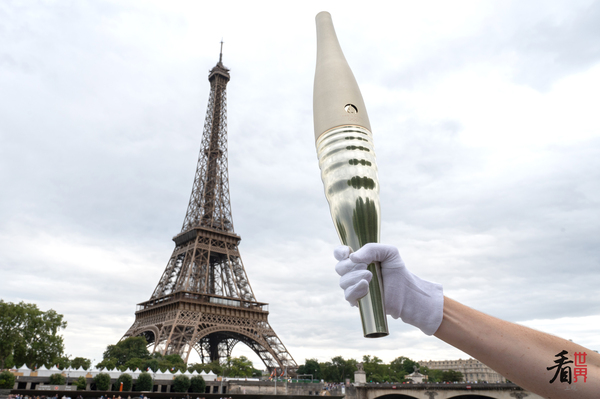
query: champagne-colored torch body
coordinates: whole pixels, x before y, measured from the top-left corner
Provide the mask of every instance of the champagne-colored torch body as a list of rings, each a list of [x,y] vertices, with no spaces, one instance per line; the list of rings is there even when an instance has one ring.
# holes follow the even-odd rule
[[[329,203],[331,214],[341,242],[355,250],[370,242],[379,242],[380,222],[379,187],[374,147],[369,120],[359,88],[342,52],[334,30],[330,14],[322,11],[316,16],[317,30],[317,60],[314,87],[313,110],[317,153],[326,197]],[[373,275],[367,295],[359,300],[364,336],[371,338],[386,336],[388,332],[383,299],[383,289],[379,264],[375,263],[368,266]]]

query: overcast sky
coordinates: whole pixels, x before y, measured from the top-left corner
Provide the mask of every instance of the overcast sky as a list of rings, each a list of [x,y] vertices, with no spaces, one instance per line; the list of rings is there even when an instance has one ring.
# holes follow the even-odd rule
[[[389,338],[363,339],[358,311],[345,303],[334,268],[333,248],[339,243],[324,195],[315,151],[312,115],[312,90],[316,50],[314,15],[323,10],[331,12],[341,46],[362,90],[373,130],[381,185],[382,241],[398,246],[408,268],[420,277],[442,283],[446,295],[487,313],[570,339],[591,349],[600,350],[600,65],[600,1],[322,1],[314,2],[250,1],[2,1],[0,7],[0,298],[11,302],[25,301],[64,314],[66,354],[100,360],[107,345],[116,343],[133,323],[136,304],[149,299],[175,246],[171,238],[180,232],[192,186],[209,91],[208,72],[216,63],[223,38],[223,63],[232,71],[228,91],[229,170],[233,219],[245,267],[257,300],[270,303],[269,322],[298,364],[311,357],[325,362],[335,356],[360,359],[369,353],[389,362],[400,355],[419,360],[468,359],[467,355],[392,318]],[[248,353],[239,346],[233,356]]]

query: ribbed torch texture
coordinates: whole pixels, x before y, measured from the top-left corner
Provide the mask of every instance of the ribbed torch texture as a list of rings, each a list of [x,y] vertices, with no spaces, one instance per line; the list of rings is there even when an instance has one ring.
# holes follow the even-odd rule
[[[331,214],[341,242],[355,250],[370,242],[378,242],[380,225],[379,187],[375,154],[369,120],[358,85],[340,47],[329,12],[321,12],[316,16],[317,32],[317,60],[314,87],[313,107],[316,147],[326,197],[329,203]],[[371,338],[388,335],[384,305],[380,266],[375,263],[368,266],[373,275],[369,288],[369,293],[359,301],[364,335]]]

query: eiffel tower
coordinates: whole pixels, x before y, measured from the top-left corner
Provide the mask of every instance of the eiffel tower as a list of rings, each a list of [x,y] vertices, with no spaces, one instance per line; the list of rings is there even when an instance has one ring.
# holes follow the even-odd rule
[[[181,232],[174,237],[175,249],[150,299],[137,305],[135,321],[123,337],[144,336],[152,353],[179,354],[187,364],[191,351],[195,349],[204,363],[230,357],[235,344],[242,342],[252,349],[270,370],[281,368],[293,373],[298,366],[268,322],[268,304],[257,301],[249,283],[238,248],[241,239],[234,231],[230,206],[227,151],[226,86],[230,79],[229,70],[222,64],[222,41],[219,63],[209,71],[209,80],[211,87],[198,162],[192,191]]]

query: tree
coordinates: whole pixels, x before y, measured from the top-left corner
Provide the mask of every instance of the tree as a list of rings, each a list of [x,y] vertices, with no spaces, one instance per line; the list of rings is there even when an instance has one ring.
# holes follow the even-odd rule
[[[14,386],[16,378],[14,374],[7,370],[0,372],[0,389],[12,389]]]
[[[153,387],[153,381],[152,376],[148,373],[146,372],[142,372],[138,377],[136,383],[136,390],[139,391],[151,391]]]
[[[462,381],[463,377],[463,375],[461,372],[453,370],[447,370],[442,373],[442,381],[449,382],[458,382]]]
[[[404,356],[400,356],[393,360],[390,364],[390,378],[394,381],[401,381],[405,380],[405,376],[414,372],[414,367],[419,367],[418,363]],[[426,371],[422,370],[423,375],[428,373]]]
[[[71,362],[71,367],[74,369],[79,369],[79,367],[81,367],[85,370],[89,370],[91,366],[91,360],[81,357],[75,357]]]
[[[299,374],[312,375],[313,379],[320,380],[321,378],[321,368],[319,363],[317,359],[306,359],[304,365],[299,366],[297,373]]]
[[[189,378],[187,376],[183,375],[179,375],[174,379],[173,384],[173,388],[174,392],[187,392],[189,388],[191,383]]]
[[[322,379],[329,382],[343,382],[346,377],[352,377],[357,368],[356,367],[356,360],[352,359],[346,360],[341,356],[333,357],[330,362],[320,363],[319,366],[320,371],[319,376],[313,378]],[[307,360],[305,365],[309,365],[309,361]],[[311,361],[312,368],[315,364]],[[312,373],[303,373],[307,375]],[[307,370],[311,368],[307,366]]]
[[[370,355],[364,355],[363,360],[364,370],[366,374],[366,378],[367,382],[384,382],[384,376],[388,374],[388,366],[384,365],[382,360],[376,356],[372,357],[372,359]]]
[[[66,379],[62,374],[56,373],[49,376],[49,385],[65,385],[66,381]]]
[[[158,372],[160,369],[160,363],[158,359],[155,358],[151,359],[143,360],[142,368],[140,369],[145,370],[151,369],[154,372]],[[134,360],[136,359],[131,359]]]
[[[214,361],[206,364],[202,363],[194,363],[189,365],[188,367],[188,371],[191,372],[195,371],[199,373],[203,371],[207,373],[213,372],[214,373],[218,375],[222,375],[222,371],[223,369],[219,362],[218,361]]]
[[[189,391],[195,393],[205,393],[206,388],[206,384],[204,379],[202,376],[196,375],[198,376],[193,376],[190,380],[190,386]]]
[[[401,356],[392,361],[389,366],[398,372],[403,371],[407,374],[410,374],[414,372],[414,367],[419,367],[419,364],[415,361],[414,361],[409,358]]]
[[[223,366],[223,375],[230,377],[251,377],[254,370],[252,362],[248,358],[244,356],[239,356],[241,357],[231,358],[228,357],[226,361]]]
[[[76,379],[75,384],[76,385],[78,390],[86,390],[87,386],[87,381],[85,377],[81,376],[80,376]]]
[[[105,368],[108,370],[112,370],[116,368],[117,364],[117,363],[116,359],[105,359],[96,365],[97,368],[100,369]]]
[[[137,358],[133,358],[126,362],[121,368],[124,371],[128,369],[133,371],[137,369],[143,370],[144,368],[143,369],[144,360]]]
[[[71,363],[70,359],[66,356],[62,356],[55,358],[53,362],[52,363],[58,367],[61,371],[70,367]]]
[[[106,373],[99,373],[93,379],[96,385],[96,389],[101,391],[105,391],[109,390],[110,386],[111,379],[110,374]]]
[[[428,381],[431,382],[439,382],[443,381],[443,372],[442,370],[434,369],[429,369],[426,373],[428,377]]]
[[[120,384],[123,383],[123,391],[130,391],[132,387],[133,383],[133,378],[131,375],[124,373],[119,376],[116,382],[116,386],[115,390],[119,390],[120,388]]]
[[[60,330],[66,328],[67,322],[63,320],[63,316],[51,309],[43,313],[36,305],[23,302],[16,304],[0,300],[0,368],[5,368],[5,362],[11,355],[15,364],[21,365],[26,364],[31,366],[38,364],[51,364],[63,355],[64,348],[63,337],[58,334]]]
[[[131,359],[135,358],[146,359],[150,359],[150,354],[147,348],[147,340],[143,337],[129,337],[119,342],[115,345],[108,345],[106,350],[103,354],[103,362],[109,360],[114,360],[116,366],[121,366],[126,364]]]
[[[183,372],[186,371],[187,367],[186,363],[183,360],[178,354],[169,354],[171,355],[166,355],[161,358],[159,362],[161,368],[165,367],[171,370],[178,370]]]

